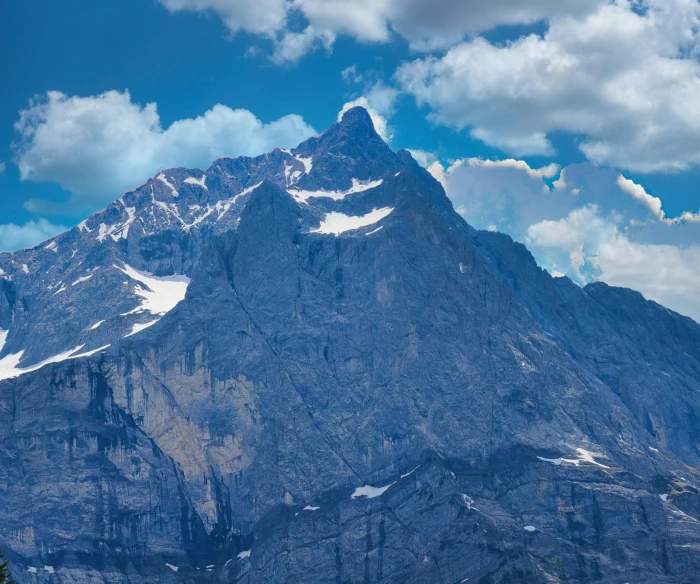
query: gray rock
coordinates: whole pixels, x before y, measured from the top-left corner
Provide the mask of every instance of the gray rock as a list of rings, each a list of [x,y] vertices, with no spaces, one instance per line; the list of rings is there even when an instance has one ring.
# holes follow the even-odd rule
[[[339,124],[288,153],[279,150],[257,159],[221,159],[206,171],[206,189],[185,178],[201,179],[201,171],[164,171],[168,184],[156,177],[74,231],[55,239],[59,252],[40,247],[0,257],[6,275],[0,290],[0,327],[10,331],[0,359],[24,349],[23,368],[82,343],[84,351],[111,345],[90,356],[51,364],[0,382],[0,547],[7,551],[18,583],[50,582],[431,583],[601,582],[690,583],[700,579],[700,539],[697,404],[700,386],[700,326],[633,293],[599,284],[582,289],[541,271],[525,248],[502,235],[474,231],[455,213],[439,184],[404,152],[394,154],[375,134],[365,110],[354,109]],[[128,265],[161,277],[179,273],[191,279],[183,300],[139,334],[125,335],[153,315],[120,316],[138,306],[145,289],[119,285],[125,275],[113,265]],[[377,222],[336,234],[317,232],[331,213],[364,218],[375,209],[393,209]],[[86,265],[96,273],[85,288],[50,301],[47,281],[68,281]],[[98,241],[95,233],[122,230],[128,207],[137,210],[126,236]],[[252,186],[219,219],[210,209]],[[106,323],[87,334],[85,327],[101,319]]]

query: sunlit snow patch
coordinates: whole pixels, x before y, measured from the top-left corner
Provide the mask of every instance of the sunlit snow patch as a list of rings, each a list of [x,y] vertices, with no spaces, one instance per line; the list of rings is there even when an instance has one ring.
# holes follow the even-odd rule
[[[539,460],[557,465],[558,466],[562,465],[562,463],[571,464],[578,466],[583,462],[595,465],[609,470],[609,467],[598,462],[594,458],[594,454],[582,448],[577,448],[578,458],[574,459],[559,458],[551,459],[537,456]]]
[[[80,277],[78,278],[73,282],[72,282],[71,286],[75,286],[81,283],[89,280],[92,278],[94,274],[88,274],[90,275]]]
[[[319,227],[310,231],[314,233],[331,234],[338,235],[342,233],[371,225],[376,223],[388,216],[395,208],[386,207],[379,209],[374,209],[368,214],[361,216],[350,216],[337,212],[332,212],[325,215]]]
[[[247,550],[239,553],[237,557],[240,559],[242,559],[250,557],[251,553],[251,550]]]
[[[159,318],[143,323],[137,323],[132,326],[132,331],[123,337],[126,338],[136,334],[149,327],[157,323],[161,319]]]
[[[179,568],[178,566],[175,566],[171,564],[167,563],[166,562],[166,566],[172,570],[172,571],[177,572]]]
[[[315,511],[320,509],[320,507],[316,507],[312,506],[308,505],[310,506],[307,506],[302,510],[307,511]]]
[[[537,528],[531,525],[527,525],[522,528],[526,531],[530,532],[534,532],[537,531]]]
[[[394,482],[386,486],[380,487],[364,486],[356,488],[354,492],[351,497],[351,499],[355,499],[360,497],[375,498],[380,496],[396,483]]]
[[[169,182],[166,177],[163,173],[160,173],[157,177],[157,179],[166,185],[171,191],[172,196],[176,197],[180,196],[174,185]]]
[[[142,299],[141,305],[121,316],[144,312],[148,312],[158,315],[163,315],[173,309],[178,303],[184,299],[189,281],[187,276],[181,275],[158,277],[144,271],[138,271],[125,263],[124,268],[113,266],[142,285],[134,287],[134,293]]]
[[[352,179],[353,186],[349,189],[345,191],[312,191],[296,190],[292,189],[288,190],[289,194],[298,202],[306,203],[309,198],[321,197],[328,198],[335,200],[341,200],[349,195],[361,192],[375,188],[381,185],[383,181],[382,179],[368,182],[362,182],[356,179]]]
[[[412,470],[407,473],[403,474],[402,474],[400,478],[403,479],[413,474],[421,465],[418,465]]]
[[[19,364],[24,353],[24,350],[14,354],[9,354],[0,360],[0,380],[14,378],[24,374],[38,370],[46,365],[63,361],[68,360],[91,356],[108,348],[111,345],[106,345],[97,349],[81,353],[79,352],[85,345],[81,345],[72,349],[48,358],[34,365],[24,368],[20,368]]]
[[[205,174],[199,179],[197,179],[193,177],[189,177],[184,180],[185,183],[190,184],[198,185],[206,190],[208,190],[208,188],[205,183],[206,179],[206,175]]]

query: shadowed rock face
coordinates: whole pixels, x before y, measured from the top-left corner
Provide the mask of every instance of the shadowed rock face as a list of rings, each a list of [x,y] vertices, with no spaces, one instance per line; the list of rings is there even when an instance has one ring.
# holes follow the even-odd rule
[[[330,129],[289,152],[277,151],[256,159],[219,159],[208,171],[167,170],[107,209],[73,231],[35,249],[0,256],[0,329],[9,331],[0,359],[25,351],[17,367],[26,369],[78,345],[81,351],[0,382],[0,540],[20,584],[39,582],[442,583],[606,582],[693,583],[700,579],[700,426],[700,326],[632,292],[599,284],[582,288],[541,271],[525,248],[502,235],[474,231],[455,213],[440,186],[404,152],[394,153],[378,138],[365,111],[357,107]],[[138,306],[155,306],[179,292],[162,279],[179,274],[189,282],[183,300],[156,314]],[[54,297],[55,283],[87,269],[95,276]],[[136,324],[146,324],[159,320],[129,336]]]

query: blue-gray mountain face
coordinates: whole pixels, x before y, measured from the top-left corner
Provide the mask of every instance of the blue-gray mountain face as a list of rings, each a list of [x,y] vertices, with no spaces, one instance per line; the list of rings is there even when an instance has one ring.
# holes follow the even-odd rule
[[[17,583],[88,583],[223,582],[253,584],[332,583],[697,583],[700,577],[700,326],[632,292],[597,284],[582,288],[540,270],[527,250],[504,235],[475,231],[456,214],[440,185],[404,151],[394,153],[379,139],[365,110],[349,110],[341,122],[289,152],[278,150],[257,158],[219,159],[207,170],[165,170],[74,229],[34,249],[0,255],[0,537]]]

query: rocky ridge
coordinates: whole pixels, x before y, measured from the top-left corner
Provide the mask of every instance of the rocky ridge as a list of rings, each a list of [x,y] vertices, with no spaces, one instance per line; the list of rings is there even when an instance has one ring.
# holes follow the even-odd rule
[[[540,270],[527,250],[504,235],[475,231],[455,212],[440,185],[404,151],[394,153],[379,139],[365,110],[349,110],[341,122],[290,151],[277,150],[259,158],[219,159],[208,170],[165,170],[73,230],[31,250],[0,255],[0,330],[0,516],[0,547],[7,551],[18,583],[41,582],[425,582],[501,584],[520,582],[692,583],[700,573],[699,449],[700,325],[628,291],[597,284],[582,288]]]

